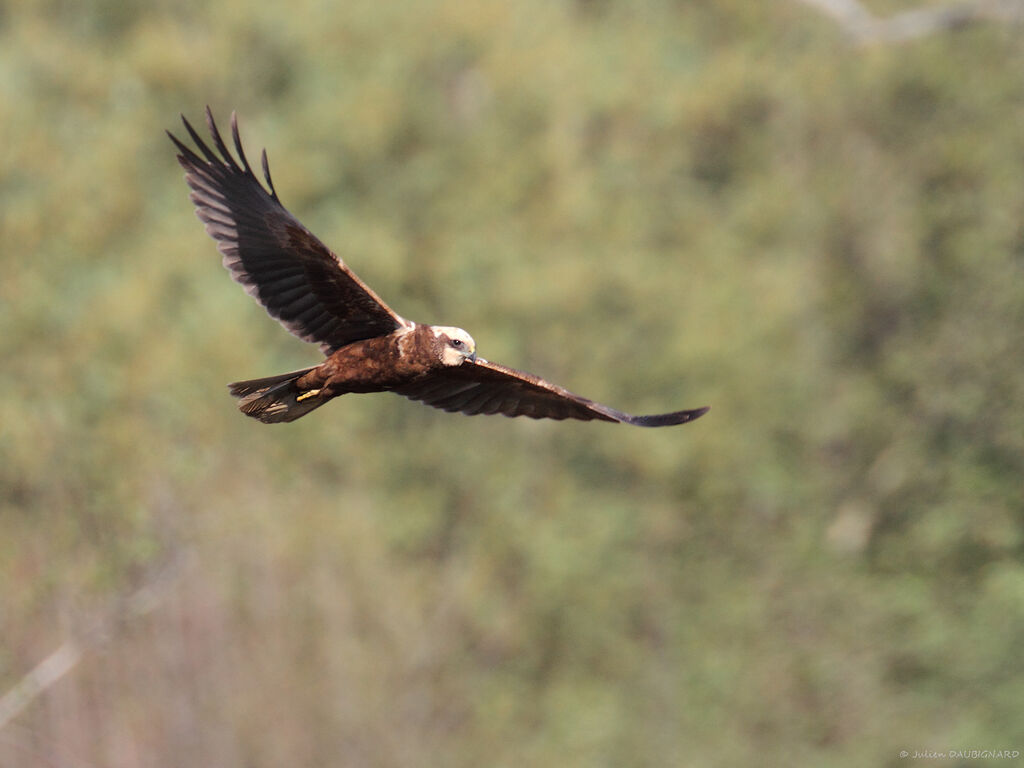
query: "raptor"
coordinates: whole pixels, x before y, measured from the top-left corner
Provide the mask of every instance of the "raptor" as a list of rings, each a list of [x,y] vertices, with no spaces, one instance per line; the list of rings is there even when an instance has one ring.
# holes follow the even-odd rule
[[[184,116],[181,121],[199,153],[170,133],[198,215],[213,238],[232,277],[293,335],[319,345],[326,358],[320,365],[269,377],[229,384],[242,412],[265,423],[292,422],[340,395],[349,393],[392,392],[449,412],[616,422],[648,427],[679,425],[706,414],[708,407],[636,417],[572,393],[537,376],[478,358],[475,340],[463,329],[410,322],[393,311],[336,255],[284,208],[273,186],[265,149],[261,164],[266,187],[258,180],[243,151],[235,114],[230,117],[235,156],[228,149],[207,106],[206,117],[214,148],[207,145]]]

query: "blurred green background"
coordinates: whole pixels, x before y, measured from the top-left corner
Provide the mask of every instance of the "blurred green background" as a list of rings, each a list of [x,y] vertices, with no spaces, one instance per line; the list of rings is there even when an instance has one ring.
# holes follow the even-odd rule
[[[7,0],[0,20],[0,696],[71,637],[85,649],[81,661],[0,729],[0,766],[903,766],[899,750],[1024,749],[1024,40],[1021,28],[990,23],[894,46],[852,47],[831,20],[798,2],[582,1],[277,3]],[[192,210],[165,128],[180,131],[179,111],[200,123],[207,102],[224,123],[235,108],[251,158],[265,145],[282,201],[406,317],[469,328],[485,357],[536,372],[580,393],[635,413],[713,405],[698,423],[666,430],[448,415],[389,395],[348,396],[296,424],[270,428],[238,414],[224,384],[310,365],[318,351],[290,337],[231,281]],[[880,13],[914,4],[874,3]]]

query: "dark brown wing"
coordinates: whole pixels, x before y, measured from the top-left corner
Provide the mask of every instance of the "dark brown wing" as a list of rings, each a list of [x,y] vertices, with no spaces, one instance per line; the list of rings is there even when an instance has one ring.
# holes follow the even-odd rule
[[[632,416],[576,395],[534,375],[483,360],[465,361],[461,366],[442,369],[418,382],[395,389],[398,394],[450,412],[461,412],[469,415],[498,413],[508,416],[526,416],[532,418],[599,420],[651,427],[676,425],[692,421],[707,412],[708,408],[645,416]]]
[[[263,173],[270,191],[266,190],[251,169],[243,151],[234,112],[231,117],[232,136],[241,166],[228,150],[207,107],[207,123],[219,157],[201,139],[183,115],[183,123],[203,158],[168,132],[179,151],[178,160],[184,169],[196,211],[223,256],[223,264],[237,281],[292,333],[306,341],[319,343],[325,354],[358,340],[387,334],[408,323],[384,304],[346,265],[282,206],[272,183],[265,150],[262,155]]]

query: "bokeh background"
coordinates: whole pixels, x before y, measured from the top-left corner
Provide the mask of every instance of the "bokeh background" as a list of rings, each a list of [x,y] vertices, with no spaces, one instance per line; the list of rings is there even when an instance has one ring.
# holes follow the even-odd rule
[[[8,715],[0,732],[0,766],[567,766],[906,765],[899,752],[1024,748],[1024,30],[994,21],[897,44],[854,45],[833,20],[796,0],[423,2],[8,0],[0,8],[0,680]],[[165,128],[180,130],[179,111],[200,123],[207,102],[224,123],[234,108],[252,158],[266,145],[281,199],[404,316],[470,328],[482,353],[633,413],[712,405],[711,414],[684,428],[660,430],[449,415],[386,394],[343,398],[296,424],[269,428],[238,414],[224,384],[310,365],[319,353],[286,333],[229,279],[192,209]],[[869,4],[880,15],[914,6],[896,1]]]

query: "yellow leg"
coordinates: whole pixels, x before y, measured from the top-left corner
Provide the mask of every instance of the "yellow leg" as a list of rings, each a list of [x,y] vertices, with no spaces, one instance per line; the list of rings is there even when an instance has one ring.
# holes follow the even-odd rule
[[[296,399],[297,402],[301,402],[308,398],[317,396],[322,391],[319,389],[315,389],[306,392],[298,396]]]

